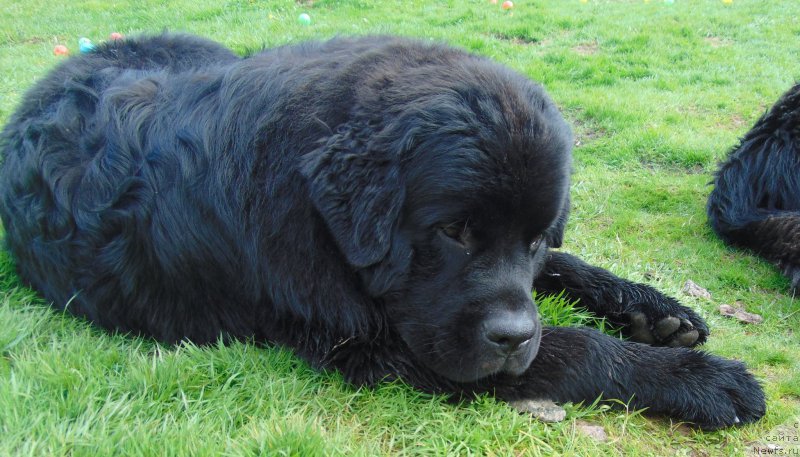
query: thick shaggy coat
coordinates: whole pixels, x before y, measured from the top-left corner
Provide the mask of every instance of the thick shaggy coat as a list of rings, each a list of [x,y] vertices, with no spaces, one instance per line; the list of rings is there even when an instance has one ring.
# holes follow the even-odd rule
[[[715,232],[728,244],[750,249],[779,266],[789,279],[794,290],[800,286],[800,83],[785,93],[755,124],[719,167],[713,182],[714,188],[709,197],[707,209],[710,223]]]
[[[631,283],[552,248],[561,244],[569,206],[571,132],[540,86],[499,65],[447,46],[388,37],[341,39],[277,48],[240,59],[218,44],[189,36],[161,35],[111,43],[61,64],[27,93],[2,133],[3,164],[0,173],[0,213],[21,277],[58,306],[111,330],[149,335],[166,342],[248,338],[289,347],[318,368],[339,370],[352,383],[371,384],[396,377],[427,391],[467,395],[487,391],[507,400],[545,397],[560,402],[616,398],[710,428],[751,421],[764,415],[762,389],[741,363],[685,348],[706,340],[707,327],[695,313],[646,285]],[[622,341],[585,328],[541,328],[531,293],[532,284],[541,293],[563,292],[589,309],[623,326],[634,341]]]

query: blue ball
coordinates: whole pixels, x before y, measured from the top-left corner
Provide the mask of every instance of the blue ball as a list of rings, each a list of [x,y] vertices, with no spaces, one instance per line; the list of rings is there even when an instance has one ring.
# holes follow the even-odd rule
[[[78,42],[79,44],[79,49],[81,53],[87,53],[91,51],[95,48],[95,45],[87,38],[80,38]]]

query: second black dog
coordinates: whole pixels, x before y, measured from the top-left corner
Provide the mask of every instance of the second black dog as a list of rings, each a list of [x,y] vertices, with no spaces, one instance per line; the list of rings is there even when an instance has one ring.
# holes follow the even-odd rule
[[[752,250],[777,265],[790,280],[794,291],[800,286],[800,83],[786,92],[756,123],[720,166],[713,181],[714,188],[709,197],[707,208],[710,223],[715,232],[727,243]]]

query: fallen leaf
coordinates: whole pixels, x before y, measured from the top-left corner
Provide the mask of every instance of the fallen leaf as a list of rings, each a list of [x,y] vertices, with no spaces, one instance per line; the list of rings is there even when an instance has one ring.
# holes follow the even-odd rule
[[[747,312],[740,306],[733,306],[726,304],[719,305],[719,312],[724,316],[733,318],[738,320],[741,322],[751,324],[759,324],[763,322],[763,317],[757,314]]]
[[[712,298],[710,293],[705,289],[701,287],[691,280],[687,280],[682,290],[686,294],[692,296],[710,299]]]

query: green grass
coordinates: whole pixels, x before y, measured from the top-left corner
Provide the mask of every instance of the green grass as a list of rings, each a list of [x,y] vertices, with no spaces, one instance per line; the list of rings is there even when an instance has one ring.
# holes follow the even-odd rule
[[[574,208],[565,249],[627,278],[652,284],[699,311],[713,328],[707,351],[745,361],[763,382],[768,396],[768,415],[757,424],[709,433],[694,431],[664,419],[590,405],[567,405],[567,421],[543,425],[489,398],[458,406],[395,383],[368,390],[349,387],[334,373],[318,373],[285,351],[241,343],[225,347],[165,347],[147,340],[105,334],[76,319],[50,311],[35,294],[20,285],[8,256],[0,256],[0,455],[498,455],[736,455],[748,453],[776,427],[797,422],[800,411],[800,306],[787,292],[787,281],[771,266],[750,255],[723,247],[706,225],[704,206],[713,167],[752,123],[800,74],[796,52],[800,34],[800,1],[735,0],[730,6],[716,0],[636,1],[518,0],[512,15],[485,1],[415,1],[317,0],[310,9],[291,1],[131,0],[64,2],[3,0],[0,18],[0,124],[10,115],[24,90],[59,60],[51,54],[54,44],[66,44],[75,52],[81,35],[101,42],[112,30],[128,34],[166,30],[199,32],[239,51],[340,34],[394,33],[446,41],[496,59],[543,83],[574,126],[578,146],[575,151]],[[548,321],[569,325],[595,322],[584,313],[570,314],[571,305],[558,298],[548,300],[541,312]],[[745,326],[718,316],[717,306],[737,300],[766,319],[760,326]],[[604,426],[609,440],[599,444],[575,431],[579,420]],[[680,287],[689,278],[712,291],[712,301],[683,296]],[[312,26],[298,26],[296,16],[306,10],[312,16]]]

